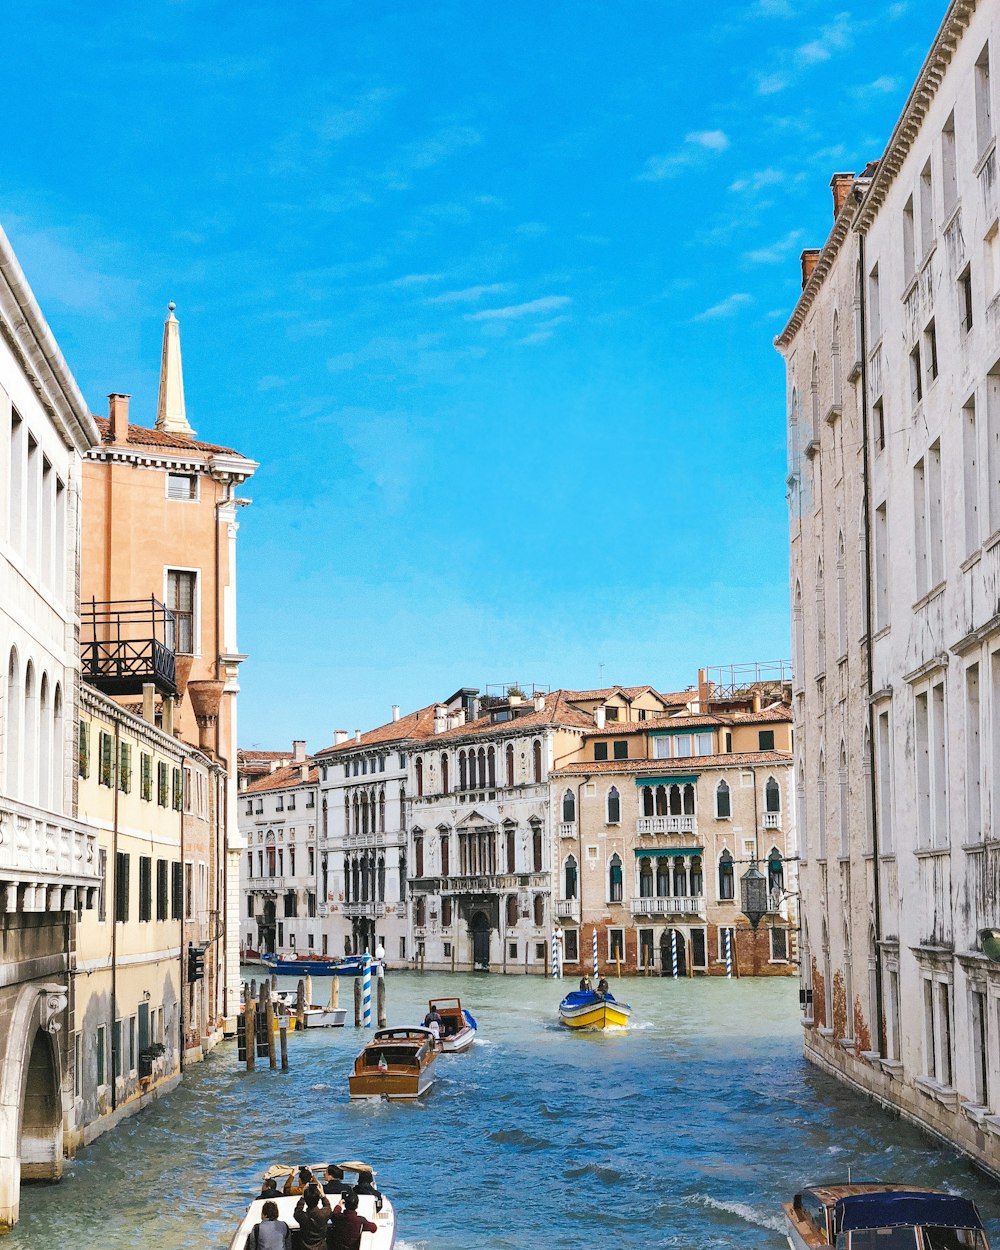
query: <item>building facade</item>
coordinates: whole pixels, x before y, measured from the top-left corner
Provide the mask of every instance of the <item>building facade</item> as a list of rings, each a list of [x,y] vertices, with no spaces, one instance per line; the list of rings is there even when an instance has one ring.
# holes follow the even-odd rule
[[[4,954],[0,982],[0,1229],[17,1221],[21,1179],[56,1179],[61,1175],[66,1131],[74,1126],[71,985],[77,917],[96,904],[100,877],[96,835],[78,819],[75,783],[76,708],[80,666],[77,588],[80,548],[81,457],[98,441],[98,431],[28,286],[4,233],[0,231],[0,536],[0,924]]]
[[[1000,971],[988,958],[979,931],[998,925],[995,873],[1000,861],[1000,563],[1000,367],[997,344],[1000,278],[995,132],[1000,16],[995,6],[955,2],[950,7],[881,160],[857,178],[835,178],[835,227],[823,249],[805,254],[803,294],[778,344],[787,364],[790,457],[789,486],[795,666],[796,781],[802,830],[803,956],[807,1057],[964,1150],[993,1171],[1000,1120]]]

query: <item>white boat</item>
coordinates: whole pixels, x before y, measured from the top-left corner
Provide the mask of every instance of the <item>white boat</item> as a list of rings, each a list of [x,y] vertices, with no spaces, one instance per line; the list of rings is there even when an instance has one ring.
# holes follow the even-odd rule
[[[462,1053],[468,1050],[475,1040],[477,1025],[470,1012],[462,1008],[460,998],[439,998],[429,1000],[429,1011],[436,1009],[441,1018],[441,1024],[439,1030],[439,1045],[442,1053]]]
[[[304,1028],[342,1027],[345,1025],[347,1012],[345,1008],[307,1004],[304,1008]],[[286,1015],[290,1016],[290,1023],[288,1027],[295,1028],[297,1019],[296,997],[294,993],[280,992],[274,998],[276,1013],[276,1027],[280,1027],[280,1016]]]
[[[396,1223],[395,1210],[390,1200],[381,1194],[364,1192],[366,1179],[370,1189],[374,1189],[374,1172],[366,1163],[347,1162],[338,1165],[345,1174],[356,1173],[360,1186],[358,1214],[377,1225],[377,1232],[362,1234],[362,1250],[391,1250],[395,1243]],[[298,1228],[293,1213],[301,1195],[279,1195],[270,1199],[257,1198],[249,1203],[246,1214],[229,1243],[229,1250],[244,1250],[249,1233],[263,1218],[262,1209],[266,1200],[275,1201],[278,1207],[278,1218],[286,1223],[293,1231]],[[267,1170],[263,1179],[275,1178],[280,1190],[286,1177],[297,1172],[298,1168],[290,1165],[276,1165]],[[321,1163],[312,1167],[313,1174],[319,1179],[323,1177],[327,1164]],[[332,1208],[340,1202],[338,1195],[327,1195]],[[349,1181],[345,1176],[345,1187]]]
[[[918,1250],[990,1250],[976,1206],[969,1200],[952,1194],[911,1186],[877,1183],[817,1184],[795,1195],[793,1202],[784,1204],[787,1241],[791,1250],[822,1250],[826,1247],[849,1250]]]

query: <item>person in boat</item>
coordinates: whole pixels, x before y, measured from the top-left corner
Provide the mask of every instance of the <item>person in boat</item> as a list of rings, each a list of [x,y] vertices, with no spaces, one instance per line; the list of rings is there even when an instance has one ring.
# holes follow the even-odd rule
[[[273,1177],[268,1177],[263,1180],[260,1194],[258,1196],[258,1200],[276,1198],[281,1195],[277,1185],[277,1180]]]
[[[436,1006],[432,1006],[423,1021],[423,1027],[429,1029],[434,1033],[435,1037],[440,1037],[442,1030],[443,1020]]]
[[[360,1250],[362,1234],[366,1232],[374,1233],[378,1231],[378,1225],[358,1214],[359,1199],[357,1192],[352,1190],[344,1195],[342,1202],[333,1210],[326,1236],[326,1250]]]
[[[323,1188],[325,1195],[341,1195],[349,1190],[350,1186],[344,1184],[344,1171],[338,1165],[331,1163],[326,1166]]]
[[[298,1168],[298,1176],[291,1172],[286,1180],[282,1191],[283,1195],[301,1195],[314,1180],[311,1170],[303,1165]]]
[[[589,992],[593,990],[593,986],[591,978],[589,975],[585,975],[580,979],[579,989],[583,992]]]
[[[329,1200],[317,1183],[311,1182],[306,1188],[295,1207],[293,1215],[299,1229],[297,1244],[299,1250],[326,1250],[327,1242],[327,1228],[332,1212]]]
[[[381,1211],[383,1203],[383,1194],[374,1186],[374,1179],[372,1171],[359,1170],[358,1179],[352,1190],[355,1194],[361,1196],[373,1196],[376,1200],[375,1206],[377,1211]]]
[[[268,1200],[264,1204],[262,1210],[262,1220],[250,1231],[245,1244],[245,1250],[292,1250],[292,1235],[289,1225],[278,1218],[278,1207],[276,1202]]]
[[[608,996],[610,992],[610,988],[607,979],[603,976],[601,976],[598,982],[596,992],[601,995]]]

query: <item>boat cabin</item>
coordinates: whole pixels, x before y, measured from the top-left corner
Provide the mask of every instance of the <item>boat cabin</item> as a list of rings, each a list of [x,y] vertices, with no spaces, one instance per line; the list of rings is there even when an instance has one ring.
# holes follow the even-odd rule
[[[422,1027],[401,1027],[377,1030],[355,1060],[354,1071],[349,1077],[351,1097],[413,1098],[422,1095],[430,1086],[432,1079],[429,1070],[440,1046],[433,1032]]]
[[[437,998],[429,1000],[429,1010],[436,1009],[442,1020],[441,1029],[441,1037],[446,1038],[452,1036],[469,1027],[461,1006],[460,998]]]
[[[990,1250],[975,1204],[960,1196],[907,1186],[863,1183],[813,1186],[795,1195],[794,1201],[785,1207],[793,1247],[803,1250],[833,1246],[838,1250]]]
[[[419,1066],[429,1050],[434,1050],[436,1039],[432,1030],[421,1027],[409,1026],[377,1030],[358,1058],[364,1061],[364,1067],[381,1067],[383,1058],[386,1065],[393,1066],[401,1065]]]

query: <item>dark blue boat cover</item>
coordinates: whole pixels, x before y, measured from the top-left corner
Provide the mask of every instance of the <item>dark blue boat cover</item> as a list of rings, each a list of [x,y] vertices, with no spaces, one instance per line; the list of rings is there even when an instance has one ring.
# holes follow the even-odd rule
[[[576,990],[568,993],[561,1002],[572,1007],[581,1007],[595,1004],[606,1001],[615,1002],[613,996],[600,994],[593,990],[585,991]]]
[[[897,1191],[850,1195],[838,1200],[834,1210],[834,1229],[837,1234],[853,1230],[906,1226],[924,1226],[981,1230],[983,1226],[975,1205],[965,1198],[943,1193]]]

